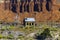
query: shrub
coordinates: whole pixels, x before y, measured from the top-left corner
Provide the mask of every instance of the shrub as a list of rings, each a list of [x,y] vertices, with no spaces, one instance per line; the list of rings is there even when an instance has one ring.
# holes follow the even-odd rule
[[[2,34],[0,34],[0,39],[3,38]]]
[[[11,34],[6,38],[11,39],[13,39],[15,37]]]

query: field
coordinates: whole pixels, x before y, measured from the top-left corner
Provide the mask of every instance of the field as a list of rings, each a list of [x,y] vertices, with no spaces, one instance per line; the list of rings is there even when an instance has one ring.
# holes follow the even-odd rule
[[[40,35],[42,33],[44,33],[45,29],[47,29],[48,28],[50,32],[49,33],[49,34],[53,37],[51,38],[57,40],[55,39],[59,39],[60,40],[59,37],[60,39],[60,28],[59,27],[55,27],[44,24],[43,25],[37,26],[33,27],[35,26],[28,26],[30,25],[22,27],[20,26],[7,25],[2,25],[4,26],[0,25],[1,26],[0,29],[0,39],[10,39],[14,40],[18,39],[25,40],[37,40],[36,37]],[[47,34],[48,34],[48,32],[46,32]]]

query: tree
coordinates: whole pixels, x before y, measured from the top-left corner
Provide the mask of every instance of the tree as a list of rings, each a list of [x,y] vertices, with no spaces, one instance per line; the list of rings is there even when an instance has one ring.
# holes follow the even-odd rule
[[[45,39],[53,40],[51,39],[52,37],[50,33],[50,31],[47,27],[42,33],[36,36],[36,39],[39,40],[47,40]]]

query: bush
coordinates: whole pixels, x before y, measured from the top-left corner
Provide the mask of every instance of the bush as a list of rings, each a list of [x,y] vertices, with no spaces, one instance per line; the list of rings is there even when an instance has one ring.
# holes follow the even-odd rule
[[[24,36],[18,36],[18,39],[23,40],[24,40]]]
[[[15,28],[14,26],[10,26],[9,29],[11,30]]]
[[[3,38],[2,34],[0,34],[0,39]]]
[[[2,26],[2,30],[6,30],[8,28],[6,26]]]
[[[11,39],[13,39],[15,37],[11,34],[6,38]]]
[[[53,31],[57,31],[57,28],[55,28],[51,27],[50,30]]]
[[[52,36],[51,36],[49,28],[47,28],[40,34],[36,35],[36,39],[38,40],[40,40],[38,39],[43,40],[47,38],[52,38]]]

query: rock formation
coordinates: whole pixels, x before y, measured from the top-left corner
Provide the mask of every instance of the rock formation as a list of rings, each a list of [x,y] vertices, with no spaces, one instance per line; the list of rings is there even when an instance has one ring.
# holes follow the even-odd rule
[[[60,4],[57,4],[56,1],[58,0],[24,0],[26,1],[22,0],[12,0],[14,1],[10,0],[4,0],[4,2],[2,3],[0,3],[0,20],[3,21],[10,22],[14,22],[15,21],[14,17],[18,16],[19,17],[15,20],[19,20],[19,23],[20,21],[22,25],[24,18],[29,18],[27,17],[31,18],[32,17],[36,19],[36,23],[40,22],[38,23],[43,22],[60,22]]]

